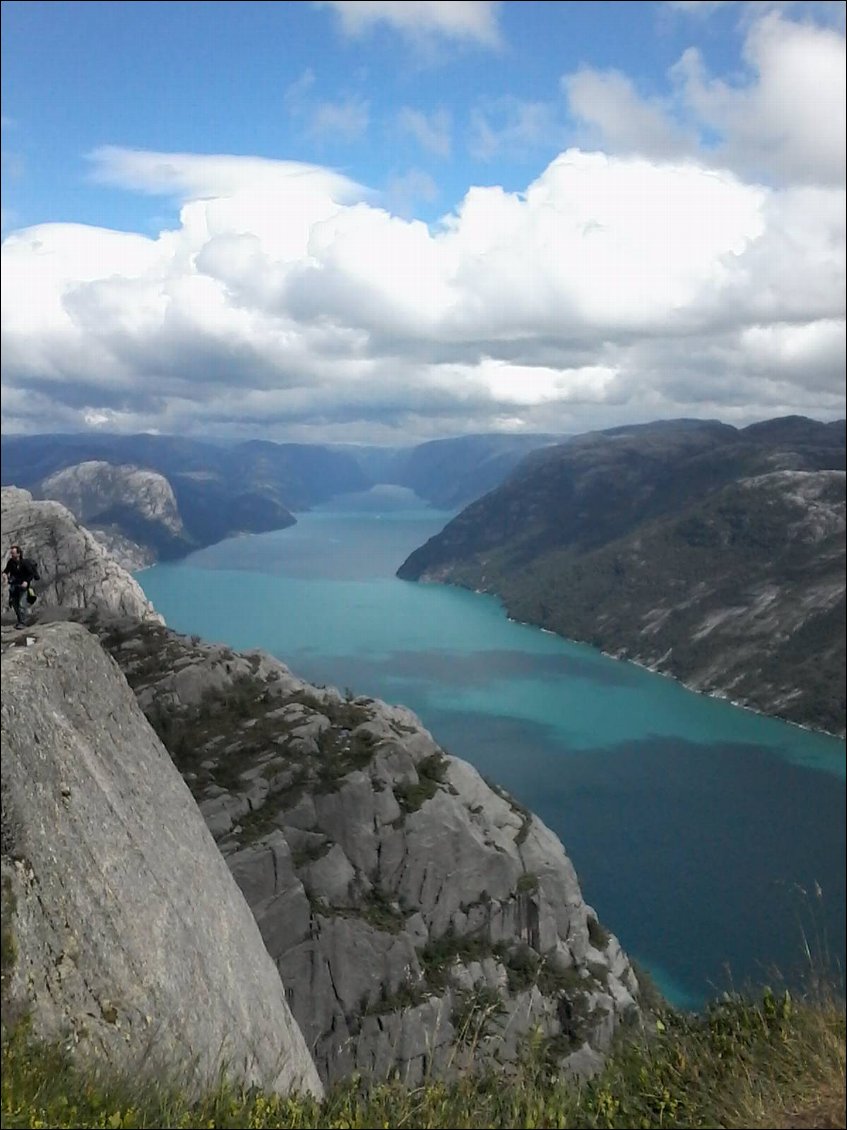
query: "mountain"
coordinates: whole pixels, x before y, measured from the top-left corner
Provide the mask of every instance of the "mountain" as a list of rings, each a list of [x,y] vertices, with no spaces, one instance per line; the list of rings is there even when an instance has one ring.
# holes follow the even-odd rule
[[[499,484],[527,452],[552,441],[548,436],[468,436],[401,449],[348,444],[326,446],[264,442],[212,443],[171,436],[147,435],[123,436],[98,433],[79,435],[2,436],[2,483],[27,489],[36,497],[61,500],[127,568],[136,569],[159,559],[172,559],[240,533],[257,533],[287,527],[296,521],[292,511],[305,510],[339,495],[365,491],[377,484],[406,486],[437,507],[456,508]]]
[[[81,520],[89,521],[103,540],[124,538],[139,549],[128,551],[147,559],[173,558],[237,534],[285,528],[296,521],[290,510],[308,508],[343,491],[364,489],[371,484],[352,456],[323,447],[255,442],[222,445],[175,437],[148,435],[85,435],[2,436],[2,483],[28,489],[37,497],[63,496]],[[150,509],[151,475],[158,475],[158,503]]]
[[[32,1015],[37,1034],[69,1041],[75,1052],[103,1056],[109,1066],[130,1066],[142,1040],[162,1040],[161,1055],[191,1056],[203,1076],[231,1054],[246,1080],[269,1077],[265,1051],[279,1023],[279,1053],[296,1052],[277,1086],[320,1086],[299,1057],[300,1043],[279,1004],[287,1001],[324,1084],[356,1072],[370,1080],[397,1076],[412,1084],[513,1060],[530,1034],[563,1072],[581,1077],[596,1073],[622,1024],[639,1024],[641,989],[629,960],[585,900],[562,844],[535,816],[461,760],[443,751],[411,712],[376,700],[306,683],[266,653],[234,651],[168,630],[152,609],[126,614],[137,585],[114,563],[109,599],[88,587],[93,567],[75,558],[45,593],[36,624],[23,636],[3,628],[3,746],[16,760],[3,781],[4,956],[3,1015]],[[71,546],[80,536],[98,560],[105,552],[58,503],[30,500],[24,491],[6,488],[3,530],[26,531],[28,547]],[[223,873],[229,869],[278,976],[273,985]]]
[[[479,434],[427,442],[408,449],[398,451],[382,472],[386,481],[407,487],[439,509],[456,509],[483,495],[501,483],[529,452],[562,441],[563,437],[539,434],[518,435],[502,434]]]
[[[163,475],[129,465],[113,465],[101,460],[91,460],[56,471],[40,482],[40,492],[46,497],[64,504],[97,538],[121,564],[130,569],[138,569],[160,558],[166,559],[183,555],[193,548],[192,541],[186,533],[172,487]]]
[[[594,432],[531,454],[500,487],[471,505],[404,562],[397,574],[404,578],[452,583],[500,595],[510,615],[674,676],[687,685],[805,725],[843,734],[845,723],[845,423],[827,424],[794,417],[737,429],[715,422],[679,421]]]
[[[214,483],[224,501],[242,499],[242,503],[256,497],[272,501],[282,510],[305,509],[344,491],[364,489],[370,482],[350,455],[327,447],[298,444],[276,444],[256,441],[228,444],[219,444],[175,436],[87,433],[83,434],[2,436],[2,483],[31,489],[56,471],[94,459],[115,465],[124,464],[156,472],[166,477],[172,485],[180,506],[191,499],[179,497],[184,483]],[[187,527],[192,530],[192,515],[182,514]]]

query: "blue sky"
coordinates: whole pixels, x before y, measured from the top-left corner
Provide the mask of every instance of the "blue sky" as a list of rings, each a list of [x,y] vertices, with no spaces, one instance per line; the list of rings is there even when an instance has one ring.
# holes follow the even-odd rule
[[[840,3],[346,3],[4,2],[2,6],[3,172],[3,431],[104,429],[323,441],[408,442],[473,431],[575,431],[658,418],[699,415],[741,424],[794,411],[829,420],[844,414],[844,5]]]

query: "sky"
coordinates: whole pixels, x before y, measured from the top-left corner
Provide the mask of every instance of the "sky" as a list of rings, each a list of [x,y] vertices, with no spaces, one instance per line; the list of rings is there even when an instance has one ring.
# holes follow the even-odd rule
[[[845,10],[844,3],[688,2],[275,2],[2,1],[2,427],[4,434],[95,431],[289,442],[404,444],[479,432],[568,434],[665,418],[719,419],[738,426],[793,413],[828,421],[845,416]]]

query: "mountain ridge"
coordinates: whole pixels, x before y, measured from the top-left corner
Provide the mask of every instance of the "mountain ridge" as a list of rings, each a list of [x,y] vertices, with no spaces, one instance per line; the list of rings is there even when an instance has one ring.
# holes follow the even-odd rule
[[[528,451],[551,440],[548,436],[471,436],[427,443],[408,449],[386,449],[350,444],[314,445],[254,440],[220,444],[173,436],[96,434],[2,436],[2,483],[29,490],[36,497],[62,500],[112,552],[131,568],[179,557],[232,536],[284,528],[296,522],[295,512],[307,510],[334,497],[386,483],[413,488],[433,506],[452,509],[496,485]],[[151,482],[156,479],[158,500],[151,506]]]
[[[401,565],[397,575],[405,579],[452,583],[499,595],[509,615],[677,678],[686,685],[795,722],[840,735],[844,734],[844,425],[789,418],[740,430],[724,425],[638,427],[576,437],[566,445],[531,453],[502,485],[464,510]]]

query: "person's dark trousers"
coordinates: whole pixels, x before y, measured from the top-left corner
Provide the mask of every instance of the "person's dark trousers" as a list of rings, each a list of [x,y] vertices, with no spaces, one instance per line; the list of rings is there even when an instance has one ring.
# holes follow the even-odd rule
[[[15,613],[16,619],[16,624],[23,625],[26,623],[26,613],[22,607],[22,601],[24,598],[26,590],[20,585],[10,584],[9,603]]]

